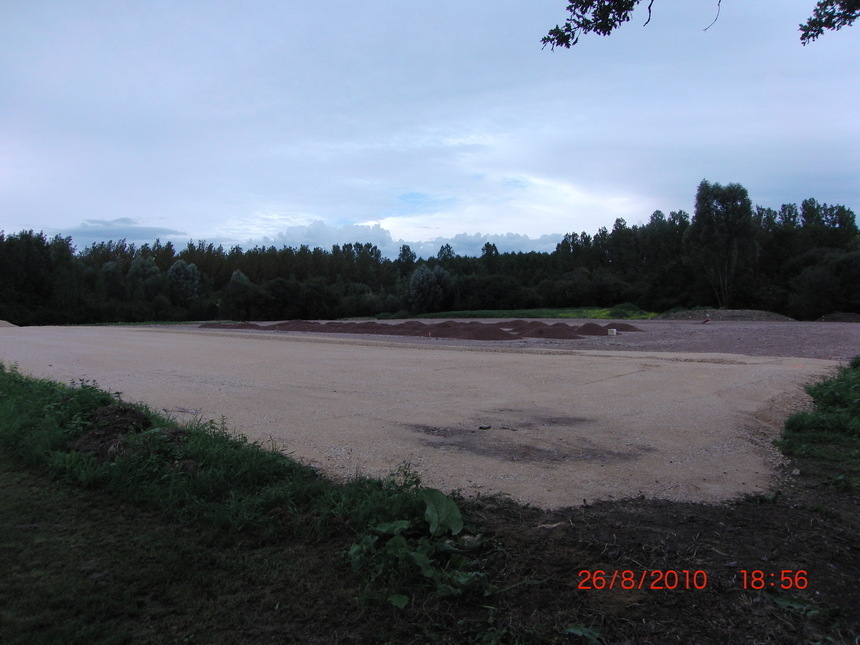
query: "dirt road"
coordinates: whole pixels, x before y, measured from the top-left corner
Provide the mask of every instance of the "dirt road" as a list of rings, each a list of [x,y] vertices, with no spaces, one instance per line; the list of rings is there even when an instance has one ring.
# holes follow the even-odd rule
[[[504,493],[522,501],[549,508],[579,505],[584,501],[639,496],[695,501],[718,501],[767,488],[780,455],[771,445],[787,413],[807,403],[801,386],[833,370],[838,361],[819,358],[639,351],[615,351],[609,346],[586,350],[512,346],[497,342],[466,346],[359,338],[148,327],[5,327],[0,330],[0,361],[31,374],[63,381],[94,380],[102,388],[121,392],[127,401],[141,401],[180,418],[225,419],[230,427],[260,441],[273,440],[288,452],[334,476],[383,475],[409,461],[427,485],[474,494]],[[635,337],[640,344],[648,340],[647,333]],[[847,329],[849,346],[855,328]]]

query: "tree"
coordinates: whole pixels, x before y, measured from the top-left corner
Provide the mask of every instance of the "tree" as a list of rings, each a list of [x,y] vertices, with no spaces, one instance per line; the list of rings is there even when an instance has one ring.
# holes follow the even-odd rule
[[[753,225],[752,206],[746,189],[739,184],[729,184],[725,186],[703,180],[698,187],[694,217],[684,236],[684,241],[689,254],[701,263],[708,281],[713,288],[720,307],[728,307],[733,295],[735,278],[741,267],[752,262],[754,251],[755,230]]]
[[[498,272],[499,260],[499,252],[495,244],[488,242],[486,242],[482,249],[481,261],[485,268],[487,273],[492,274]]]
[[[181,259],[177,259],[171,266],[167,272],[167,276],[170,294],[176,304],[183,306],[187,306],[199,295],[200,285],[200,279],[199,272],[195,264],[189,264]]]
[[[153,299],[162,287],[162,274],[153,257],[141,256],[134,259],[130,266],[127,278],[131,289],[133,298],[137,300]]]
[[[409,276],[414,268],[416,262],[417,256],[408,245],[402,245],[400,249],[399,255],[395,263],[401,276],[405,277]]]
[[[569,48],[578,43],[581,35],[592,33],[607,37],[622,24],[629,21],[634,10],[643,0],[568,0],[567,11],[570,13],[563,26],[556,25],[541,41],[545,46]],[[838,30],[845,26],[850,26],[860,15],[860,0],[818,0],[812,16],[800,27],[801,34],[800,41],[804,45],[817,39],[826,30]],[[648,17],[644,25],[651,21],[652,9],[655,0],[647,0]],[[721,5],[721,0],[716,0],[717,16]]]
[[[448,271],[439,266],[431,268],[422,263],[412,274],[409,283],[409,298],[412,309],[417,313],[440,311],[449,301],[453,290],[453,280]]]
[[[444,263],[452,260],[455,258],[455,254],[451,245],[446,243],[440,247],[436,257],[440,261]]]
[[[231,315],[239,317],[244,320],[252,319],[251,312],[252,306],[259,297],[261,293],[260,288],[256,285],[241,270],[236,269],[233,273],[229,282],[223,290],[231,310]]]

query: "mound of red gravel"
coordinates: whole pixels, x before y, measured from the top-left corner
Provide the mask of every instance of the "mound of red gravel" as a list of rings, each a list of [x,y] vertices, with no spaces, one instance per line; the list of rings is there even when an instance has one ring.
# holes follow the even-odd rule
[[[578,328],[578,333],[583,335],[594,336],[604,336],[608,334],[607,329],[595,323],[588,322],[584,324]]]
[[[237,323],[205,323],[200,325],[201,328],[220,329],[236,329],[240,330],[245,329],[264,329],[264,326],[258,325],[254,323],[246,322],[239,322]]]
[[[620,332],[637,332],[642,330],[630,324],[621,322],[617,323],[613,322],[603,326],[605,330],[613,328]]]
[[[372,321],[356,322],[320,322],[300,320],[292,320],[266,325],[247,322],[231,323],[204,323],[199,327],[213,329],[258,330],[265,331],[387,335],[490,341],[503,341],[527,338],[548,339],[578,339],[584,336],[607,336],[609,328],[621,332],[642,331],[627,323],[610,323],[603,326],[590,322],[578,326],[560,322],[550,324],[539,321],[516,320],[485,323],[474,321],[456,321],[452,320],[435,323],[427,323],[416,321],[407,321],[400,323],[381,323]]]

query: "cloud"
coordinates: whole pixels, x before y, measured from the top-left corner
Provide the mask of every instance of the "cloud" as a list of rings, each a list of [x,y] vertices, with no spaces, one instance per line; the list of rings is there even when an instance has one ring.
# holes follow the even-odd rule
[[[513,253],[534,251],[539,252],[553,252],[563,236],[549,234],[534,238],[524,234],[507,233],[503,234],[462,233],[452,237],[446,238],[440,237],[430,241],[413,243],[409,246],[418,256],[425,258],[435,256],[443,245],[449,244],[456,255],[475,257],[482,255],[482,249],[487,242],[495,245],[500,253],[509,252]]]
[[[249,244],[254,245],[281,247],[285,246],[297,248],[302,245],[306,245],[311,248],[321,248],[329,251],[332,246],[350,243],[374,244],[386,257],[397,257],[402,242],[395,242],[389,232],[378,225],[347,224],[342,226],[332,226],[321,220],[317,220],[305,225],[296,225],[287,227],[271,237],[265,236],[258,240],[249,240]]]
[[[75,227],[64,229],[60,234],[71,236],[75,245],[79,249],[85,248],[95,242],[112,240],[117,241],[124,239],[129,243],[141,244],[154,242],[157,238],[163,241],[175,239],[186,235],[185,231],[161,227],[139,225],[135,219],[129,218],[119,218],[110,220],[89,219]]]
[[[430,240],[414,241],[395,239],[389,231],[378,224],[331,226],[320,220],[304,225],[291,226],[272,236],[248,241],[248,246],[274,246],[279,249],[284,246],[296,248],[302,245],[330,250],[332,246],[350,243],[374,244],[384,256],[392,259],[397,257],[402,246],[406,245],[421,258],[435,257],[442,245],[449,244],[458,256],[480,256],[483,246],[488,242],[495,244],[500,252],[552,252],[564,236],[551,234],[533,238],[524,234],[507,233],[503,234],[462,233],[447,237],[439,236]]]
[[[713,3],[668,3],[646,29],[630,24],[608,39],[584,39],[574,52],[541,50],[539,40],[563,15],[556,1],[495,4],[492,13],[475,3],[443,1],[419,15],[411,4],[389,0],[357,6],[325,2],[294,6],[263,0],[249,10],[234,3],[106,3],[95,13],[80,3],[32,2],[0,3],[0,72],[6,90],[0,128],[0,209],[5,230],[40,229],[73,235],[78,243],[121,238],[138,241],[189,237],[227,246],[252,240],[323,246],[365,240],[395,256],[402,240],[433,255],[444,241],[461,241],[457,253],[477,253],[485,242],[511,232],[515,251],[567,232],[593,232],[622,216],[630,225],[646,221],[653,211],[691,210],[698,181],[741,182],[756,202],[775,206],[812,197],[831,203],[860,204],[858,86],[851,82],[860,27],[831,34],[807,49],[798,45],[796,28],[808,9],[786,9],[784,0],[735,3],[705,35],[701,30],[713,20]],[[336,48],[320,42],[334,15],[346,40]]]

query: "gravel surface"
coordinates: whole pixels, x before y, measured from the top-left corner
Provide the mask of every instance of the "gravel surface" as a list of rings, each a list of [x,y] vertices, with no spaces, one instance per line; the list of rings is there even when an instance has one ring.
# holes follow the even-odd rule
[[[780,457],[772,445],[787,414],[809,402],[802,385],[829,373],[858,352],[860,327],[841,323],[798,323],[634,321],[643,331],[568,340],[532,338],[493,342],[443,338],[258,331],[202,330],[195,327],[5,327],[0,330],[0,360],[35,375],[66,381],[90,379],[132,401],[143,401],[180,419],[224,417],[229,426],[259,441],[270,441],[333,476],[384,475],[409,461],[428,485],[471,494],[503,494],[547,509],[576,505],[588,500],[646,497],[692,501],[719,501],[767,489]]]

